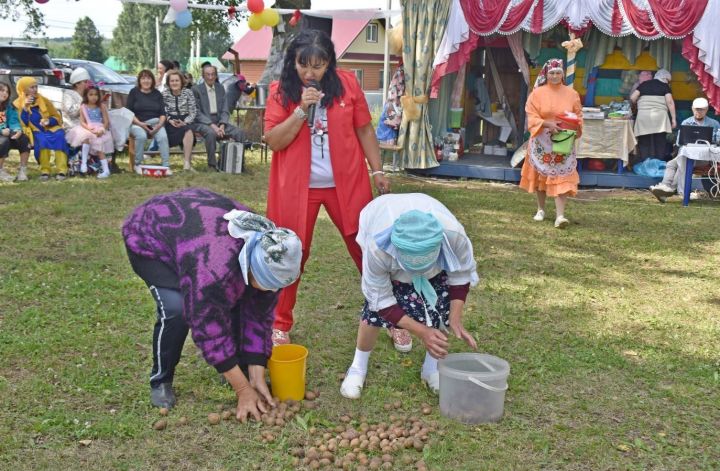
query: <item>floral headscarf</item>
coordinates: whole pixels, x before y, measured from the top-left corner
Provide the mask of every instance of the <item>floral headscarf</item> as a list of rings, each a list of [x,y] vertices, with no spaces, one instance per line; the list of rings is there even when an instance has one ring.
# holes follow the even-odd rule
[[[246,211],[233,210],[223,216],[228,222],[228,232],[234,238],[242,238],[245,242],[238,258],[245,282],[249,283],[248,272],[251,271],[257,282],[265,289],[279,289],[291,284],[299,277],[302,253],[302,245],[300,239],[293,231],[283,228],[277,228],[273,222],[263,216]]]
[[[555,59],[549,59],[544,65],[541,71],[538,75],[533,88],[537,88],[547,83],[547,75],[550,71],[559,70],[564,73],[564,64],[562,59],[553,58]],[[564,84],[565,77],[563,75],[563,79],[562,83]]]

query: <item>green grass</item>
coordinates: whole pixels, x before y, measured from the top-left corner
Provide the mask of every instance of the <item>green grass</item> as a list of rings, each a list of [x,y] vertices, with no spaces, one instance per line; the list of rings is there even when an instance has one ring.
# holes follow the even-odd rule
[[[503,421],[494,425],[465,426],[432,414],[443,432],[434,434],[424,456],[431,470],[569,469],[574,470],[717,469],[720,458],[720,302],[718,202],[699,201],[684,209],[677,199],[661,206],[647,192],[585,192],[568,203],[569,230],[554,230],[551,222],[533,223],[534,199],[512,186],[473,182],[433,182],[393,176],[394,192],[423,191],[441,200],[458,216],[473,241],[481,282],[469,295],[465,325],[477,337],[481,350],[509,360],[511,371]],[[211,188],[264,212],[268,166],[252,155],[245,175],[198,173],[154,181],[129,174],[113,175],[107,182],[88,178],[41,184],[33,167],[32,182],[0,185],[0,469],[173,469],[293,469],[288,449],[307,433],[297,422],[286,427],[274,444],[259,443],[259,426],[225,422],[212,428],[204,418],[220,404],[232,405],[233,396],[188,340],[176,377],[179,403],[163,433],[151,430],[158,413],[148,404],[148,385],[154,305],[143,283],[130,271],[120,233],[121,222],[132,208],[154,194],[193,185]],[[361,297],[357,273],[335,228],[324,213],[317,224],[312,256],[301,285],[293,339],[309,347],[308,383],[322,391],[318,409],[305,415],[311,426],[335,426],[343,413],[364,414],[372,423],[387,420],[384,403],[401,399],[404,415],[418,414],[420,402],[438,403],[418,383],[424,350],[418,344],[409,355],[396,354],[385,335],[374,352],[363,398],[354,402],[340,398],[338,376],[351,362]],[[185,414],[191,425],[177,428],[173,422]],[[452,351],[465,351],[464,346],[453,341]],[[16,157],[7,164],[14,171]]]

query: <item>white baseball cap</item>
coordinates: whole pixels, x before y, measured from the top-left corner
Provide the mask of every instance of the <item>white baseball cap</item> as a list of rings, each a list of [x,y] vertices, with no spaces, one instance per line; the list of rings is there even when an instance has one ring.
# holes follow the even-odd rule
[[[80,82],[90,80],[90,76],[87,70],[81,67],[77,67],[71,74],[69,80],[70,84],[73,85]]]
[[[692,104],[692,108],[695,109],[701,109],[708,108],[709,106],[707,99],[703,98],[695,98]]]

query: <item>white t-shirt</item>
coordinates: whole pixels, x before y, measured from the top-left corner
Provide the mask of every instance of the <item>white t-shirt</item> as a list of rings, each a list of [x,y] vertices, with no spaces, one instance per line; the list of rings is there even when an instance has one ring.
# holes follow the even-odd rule
[[[335,185],[329,147],[329,138],[327,130],[327,108],[318,106],[315,113],[314,126],[310,129],[311,137],[311,167],[309,188],[333,188]]]

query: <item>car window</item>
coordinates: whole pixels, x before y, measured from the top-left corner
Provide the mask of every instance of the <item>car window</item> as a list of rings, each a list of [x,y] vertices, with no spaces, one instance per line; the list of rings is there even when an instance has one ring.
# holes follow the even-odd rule
[[[86,69],[90,75],[93,82],[97,83],[101,82],[105,84],[124,84],[127,82],[124,78],[108,67],[97,64],[86,63],[77,65],[75,67],[82,67]]]
[[[41,50],[25,49],[6,49],[0,49],[0,67],[5,68],[29,68],[52,69],[53,65],[48,55]]]

